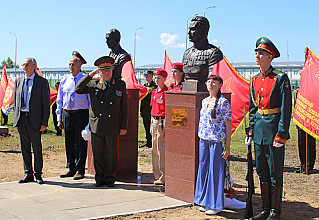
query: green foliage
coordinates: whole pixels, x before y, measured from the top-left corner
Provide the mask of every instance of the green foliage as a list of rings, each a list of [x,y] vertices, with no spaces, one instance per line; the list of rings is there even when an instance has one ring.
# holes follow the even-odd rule
[[[3,69],[3,65],[6,65],[7,68],[14,68],[15,67],[14,63],[10,57],[8,57],[7,60],[3,60],[1,63],[0,69]],[[16,68],[19,68],[19,65],[16,65]]]

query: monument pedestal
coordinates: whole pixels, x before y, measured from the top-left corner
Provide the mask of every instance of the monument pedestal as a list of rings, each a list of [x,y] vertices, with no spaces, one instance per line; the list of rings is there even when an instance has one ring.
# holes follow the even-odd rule
[[[177,199],[187,202],[192,203],[194,202],[194,196],[197,173],[198,165],[198,147],[199,139],[197,134],[198,132],[198,126],[202,99],[210,95],[208,92],[175,92],[171,91],[166,93],[165,108],[166,121],[165,128],[165,195]],[[230,93],[223,94],[230,102]]]
[[[117,177],[137,176],[137,169],[138,163],[137,165],[138,155],[138,125],[139,103],[139,89],[127,89],[128,99],[128,130],[127,134],[123,136],[119,136],[119,152],[118,150],[119,163],[118,170],[116,174],[116,178]],[[88,142],[88,173],[95,174],[94,166],[94,162],[91,143],[92,142]]]

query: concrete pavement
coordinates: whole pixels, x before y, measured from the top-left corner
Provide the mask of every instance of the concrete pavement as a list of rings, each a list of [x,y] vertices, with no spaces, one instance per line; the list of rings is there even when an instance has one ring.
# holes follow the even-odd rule
[[[0,219],[66,219],[92,219],[118,215],[137,212],[155,210],[172,207],[186,206],[191,204],[164,196],[163,188],[146,183],[149,179],[127,179],[120,182],[116,182],[115,187],[111,188],[105,186],[98,188],[95,187],[94,175],[86,175],[85,179],[75,181],[73,178],[62,178],[56,177],[44,179],[45,184],[30,183],[20,184],[17,182],[0,183]]]

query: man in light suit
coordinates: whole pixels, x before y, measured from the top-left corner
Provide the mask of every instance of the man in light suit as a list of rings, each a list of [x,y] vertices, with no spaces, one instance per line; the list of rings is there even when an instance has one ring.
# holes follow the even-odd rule
[[[37,63],[34,58],[26,58],[22,64],[25,75],[18,77],[15,82],[14,93],[14,120],[13,127],[17,127],[19,135],[24,167],[25,177],[18,182],[21,183],[34,182],[32,163],[31,146],[32,145],[34,156],[34,167],[36,182],[40,184],[44,184],[42,177],[43,160],[42,155],[41,132],[47,129],[50,112],[50,93],[48,81],[36,73]]]

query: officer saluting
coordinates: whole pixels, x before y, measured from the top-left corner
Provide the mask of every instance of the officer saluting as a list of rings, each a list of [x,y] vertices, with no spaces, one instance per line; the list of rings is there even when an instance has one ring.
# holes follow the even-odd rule
[[[77,84],[75,88],[75,92],[80,94],[89,93],[91,101],[90,118],[89,124],[90,124],[92,147],[94,160],[96,187],[106,185],[110,187],[114,187],[115,177],[115,173],[118,167],[117,153],[118,143],[118,135],[125,135],[127,132],[127,95],[125,82],[112,78],[112,71],[111,67],[115,60],[107,55],[96,60],[94,64],[98,69],[91,72],[83,77]],[[103,77],[99,80],[92,80],[93,76],[98,73]]]
[[[280,219],[282,198],[283,174],[285,143],[289,138],[289,129],[292,107],[292,97],[289,79],[287,75],[275,69],[271,65],[271,61],[281,55],[273,43],[268,38],[262,37],[257,40],[255,52],[256,56],[256,62],[260,67],[260,71],[251,77],[250,84],[250,93],[249,114],[250,126],[249,137],[245,139],[246,144],[250,144],[251,140],[254,140],[256,167],[260,180],[261,187],[262,207],[263,211],[252,219]]]

